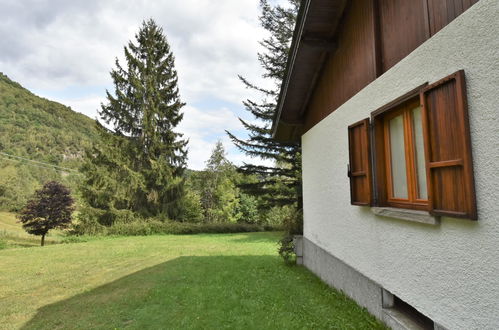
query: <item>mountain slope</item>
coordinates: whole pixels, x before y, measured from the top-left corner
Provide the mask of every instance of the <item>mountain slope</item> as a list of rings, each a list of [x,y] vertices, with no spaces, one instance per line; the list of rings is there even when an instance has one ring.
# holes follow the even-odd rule
[[[37,96],[10,79],[0,72],[0,209],[16,210],[23,206],[27,198],[44,182],[50,180],[57,180],[62,181],[71,186],[76,185],[77,175],[57,171],[45,165],[21,160],[7,155],[21,156],[28,159],[64,167],[76,169],[81,162],[84,150],[89,147],[98,137],[94,121],[84,115],[75,112],[63,105]]]

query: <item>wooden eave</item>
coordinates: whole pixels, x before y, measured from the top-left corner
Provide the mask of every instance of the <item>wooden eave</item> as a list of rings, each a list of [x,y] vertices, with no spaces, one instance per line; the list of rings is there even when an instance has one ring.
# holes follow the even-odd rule
[[[337,48],[335,36],[347,2],[346,0],[302,0],[299,11],[287,65],[285,77],[282,83],[277,108],[272,127],[273,136],[276,140],[286,142],[299,139],[302,133],[303,120],[304,114],[321,71],[329,53]]]

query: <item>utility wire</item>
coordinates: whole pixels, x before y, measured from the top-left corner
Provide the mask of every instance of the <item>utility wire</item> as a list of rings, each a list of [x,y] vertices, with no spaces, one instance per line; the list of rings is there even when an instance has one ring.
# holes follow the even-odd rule
[[[55,167],[61,169],[69,171],[76,171],[73,169],[64,167],[48,163],[37,161],[22,157],[8,154],[3,152],[0,152],[0,155],[4,155],[5,156],[19,159],[31,162],[49,166],[51,167]]]
[[[25,163],[22,165],[32,166],[40,168],[50,169],[56,171],[66,173],[68,172],[64,170],[60,170],[52,167],[38,165],[36,164]],[[1,156],[0,155],[0,159],[17,162],[22,162],[21,160],[9,158]]]
[[[12,155],[2,152],[0,152],[0,158],[6,160],[21,162],[29,162],[33,164],[31,164],[27,163],[26,165],[34,166],[36,167],[50,169],[61,172],[72,172],[78,174],[80,173],[76,170],[51,164],[33,160],[26,158],[18,156]]]

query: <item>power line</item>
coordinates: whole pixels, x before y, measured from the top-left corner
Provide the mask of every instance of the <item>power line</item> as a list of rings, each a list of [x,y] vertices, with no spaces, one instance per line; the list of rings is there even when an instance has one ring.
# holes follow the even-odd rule
[[[67,171],[63,170],[55,169],[57,168],[51,167],[43,166],[35,164],[24,163],[23,165],[32,166],[40,168],[50,169],[55,171],[60,172],[67,173]],[[21,160],[4,157],[0,156],[0,159],[17,162],[22,162]]]
[[[72,172],[76,174],[80,173],[76,170],[60,166],[42,162],[33,160],[26,158],[18,156],[12,155],[2,152],[0,152],[0,158],[7,160],[21,162],[29,162],[33,164],[24,164],[26,165],[33,166],[41,168],[51,169],[60,172]],[[1,156],[3,155],[4,157]]]
[[[73,169],[64,167],[48,163],[37,161],[22,157],[8,154],[4,152],[0,152],[0,155],[4,155],[5,156],[19,159],[31,162],[49,166],[51,167],[55,167],[61,169],[69,171],[76,171]]]

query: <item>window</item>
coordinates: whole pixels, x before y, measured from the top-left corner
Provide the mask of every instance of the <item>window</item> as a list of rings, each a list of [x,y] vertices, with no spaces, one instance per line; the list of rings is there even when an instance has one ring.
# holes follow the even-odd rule
[[[387,204],[391,206],[421,209],[427,209],[428,202],[427,191],[423,135],[422,124],[422,113],[419,98],[415,98],[403,103],[393,109],[382,118],[383,132],[383,140],[385,157],[383,167],[385,165],[387,194]]]
[[[349,126],[349,146],[350,158],[349,171],[351,195],[351,204],[356,205],[369,205],[428,210],[431,214],[472,219],[476,220],[477,216],[472,165],[471,143],[469,130],[464,71],[459,71],[430,85],[423,85],[376,111],[372,113],[371,120],[366,119]]]

